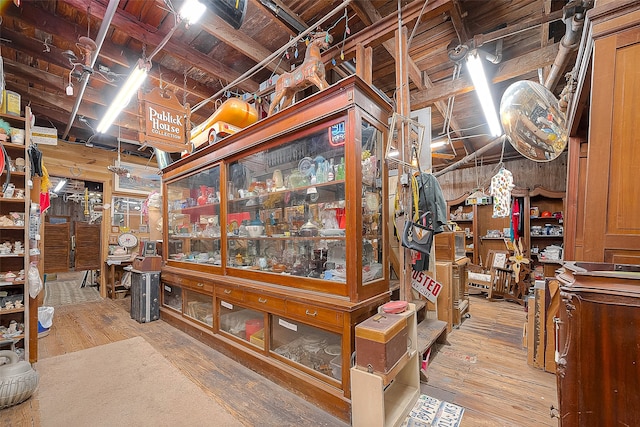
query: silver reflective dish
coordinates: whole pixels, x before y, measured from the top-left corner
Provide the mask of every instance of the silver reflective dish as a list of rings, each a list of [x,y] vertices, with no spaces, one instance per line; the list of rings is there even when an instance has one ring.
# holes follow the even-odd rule
[[[547,88],[540,84],[530,81],[520,81],[509,86],[502,96],[500,107],[501,121],[506,134],[513,147],[522,155],[532,160],[539,162],[551,161],[560,155],[567,145],[568,138],[565,123],[565,114],[560,111],[557,99]]]

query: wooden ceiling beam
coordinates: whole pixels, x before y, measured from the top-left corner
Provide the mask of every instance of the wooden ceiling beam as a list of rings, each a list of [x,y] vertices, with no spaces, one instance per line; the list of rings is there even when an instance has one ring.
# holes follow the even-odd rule
[[[52,88],[58,89],[55,95],[67,99],[74,99],[76,98],[66,96],[63,91],[68,81],[65,77],[59,76],[40,69],[17,62],[5,57],[3,61],[4,62],[5,70],[9,78],[14,77],[18,79],[23,78],[27,78],[31,83],[36,82],[40,82]],[[88,85],[84,93],[83,99],[91,103],[104,106],[109,105],[105,98],[104,91],[100,91],[95,89]],[[200,120],[204,121],[208,115],[194,114],[191,118],[195,121]]]
[[[360,43],[373,47],[378,45],[392,37],[397,27],[397,14],[390,14],[379,21],[365,28],[357,33],[346,39],[344,45],[334,45],[322,54],[322,61],[330,67],[332,58],[338,58],[340,52],[344,53],[345,60],[350,59],[355,55],[356,46]],[[428,4],[424,11],[422,19],[427,19],[445,12],[451,8],[451,0],[432,0]],[[402,19],[405,25],[417,18],[424,4],[424,0],[415,0],[402,8],[401,13]]]
[[[350,5],[367,25],[371,25],[383,19],[382,17],[370,0],[359,0],[361,1],[351,3]],[[406,55],[409,77],[420,90],[426,89],[423,81],[421,72],[409,55]],[[396,59],[395,44],[395,39],[393,38],[383,42],[382,45],[393,58]]]
[[[163,53],[177,58],[208,73],[216,76],[224,81],[232,81],[240,77],[239,73],[220,62],[211,58],[206,55],[196,51],[187,44],[170,39],[162,50]],[[128,13],[122,10],[118,10],[118,13],[114,16],[111,24],[119,30],[124,32],[133,38],[149,46],[158,46],[163,41],[164,35],[152,32],[138,22],[135,18],[128,15]],[[93,2],[90,9],[91,15],[101,20],[106,11],[106,6],[100,3]],[[248,92],[256,92],[259,88],[259,84],[251,80],[246,80],[238,85],[238,87]],[[86,0],[64,0],[67,4],[85,13]]]
[[[11,81],[6,82],[7,87],[21,94],[23,100],[27,101],[31,98],[37,99],[58,109],[69,111],[73,108],[74,101],[73,97],[68,99],[52,93],[31,87],[26,84],[22,84]],[[122,112],[119,117],[119,123],[116,125],[129,129],[138,129],[137,105],[131,105]],[[96,111],[93,104],[81,103],[78,112],[78,116],[83,116],[96,121],[100,118],[102,112]],[[59,120],[60,123],[68,122],[68,114],[66,118]]]
[[[13,41],[6,47],[27,55],[42,63],[43,54],[42,50],[43,44],[40,40],[30,37],[24,33],[19,33],[7,28],[3,28],[3,38]],[[198,102],[203,99],[208,98],[214,90],[202,84],[191,78],[187,78],[186,87],[184,83],[184,76],[163,67],[162,72],[162,82],[172,86],[181,91],[186,90],[188,94],[197,98]],[[62,54],[63,50],[52,44],[48,44],[50,52],[46,53],[46,61],[52,64],[71,71],[71,64]],[[153,67],[150,71],[149,76],[157,81],[161,80],[159,67]],[[103,79],[96,74],[93,78],[99,78],[106,84],[116,87],[116,83]],[[133,57],[135,54],[120,47],[120,52],[127,52],[128,56]],[[63,84],[61,88],[65,87],[68,81],[68,77],[63,77]],[[94,101],[103,105],[107,105],[107,101],[99,101],[95,98]],[[103,46],[112,44],[105,40]],[[123,70],[111,70],[117,72]],[[38,80],[37,76],[34,81]]]
[[[38,7],[33,5],[38,3],[26,1],[21,4],[20,8],[14,7],[8,7],[6,11],[6,16],[13,18],[21,25],[42,30],[52,35],[54,46],[57,39],[76,43],[81,36],[86,36],[86,34],[81,34],[79,27],[68,22]],[[101,56],[115,63],[124,67],[129,68],[132,61],[125,56],[122,49],[106,42],[104,42],[100,51]],[[80,57],[79,49],[71,49]],[[7,38],[4,33],[5,27],[3,29],[3,37]],[[41,41],[39,46],[44,47]],[[55,52],[49,53],[53,56]],[[68,61],[64,60],[68,66]]]
[[[552,64],[556,57],[559,49],[559,43],[557,43],[504,62],[498,65],[498,68],[492,80],[493,83],[501,82],[534,72],[539,68]],[[432,88],[411,94],[412,104],[416,108],[422,108],[430,105],[438,101],[446,99],[451,96],[471,92],[474,88],[472,83],[465,75],[453,81],[449,81],[436,85]]]
[[[267,16],[271,15],[275,17],[274,21],[276,22],[278,26],[284,30],[291,36],[297,36],[298,32],[293,30],[290,26],[279,17],[277,13],[272,10],[271,8],[266,6],[263,1],[257,0],[251,0],[251,4],[255,5],[264,11]],[[307,23],[302,20],[298,15],[279,0],[271,0],[272,5],[290,16],[297,21],[300,25],[304,27],[308,27]]]
[[[254,61],[259,64],[265,58],[269,57],[273,52],[266,48],[244,33],[237,30],[213,12],[206,12],[198,23],[204,31],[210,34]],[[274,62],[267,63],[265,67],[280,74],[291,70],[291,63],[287,60],[283,58],[278,68]]]
[[[287,32],[289,36],[296,36],[298,33],[291,28],[276,15],[273,10],[266,6],[262,1],[258,0],[250,0],[250,4],[254,5],[255,7],[259,8],[268,16],[273,16],[277,18],[274,21],[281,29]],[[292,12],[278,0],[271,0],[275,5],[280,8],[286,12],[291,14],[297,21],[306,27],[308,25],[299,19],[296,14]]]

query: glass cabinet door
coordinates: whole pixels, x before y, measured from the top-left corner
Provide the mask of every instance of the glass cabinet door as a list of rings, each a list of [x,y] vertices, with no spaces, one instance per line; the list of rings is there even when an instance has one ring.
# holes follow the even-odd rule
[[[382,172],[380,163],[382,158],[382,132],[366,121],[362,121],[361,132],[362,147],[361,152],[362,194],[362,226],[363,230],[362,237],[362,280],[363,284],[382,278],[384,273],[383,264],[383,215],[382,211],[383,203]]]
[[[182,312],[182,288],[173,284],[163,283],[163,293],[162,302],[163,306]]]
[[[185,301],[184,306],[184,314],[189,317],[205,324],[209,326],[213,326],[213,297],[189,290],[185,289],[184,297]]]
[[[242,307],[228,301],[220,300],[219,302],[220,330],[264,350],[264,313]]]
[[[216,165],[167,184],[168,230],[168,260],[173,261],[213,265],[221,265],[220,192],[220,166]]]
[[[226,223],[227,229],[227,267],[234,269],[251,269],[273,274],[282,274],[342,282],[346,282],[345,193],[345,166],[344,162],[345,122],[341,121],[309,132],[301,137],[249,155],[228,164],[227,177],[228,202]]]
[[[339,381],[342,380],[341,338],[339,334],[327,331],[281,317],[272,315],[270,349],[273,352],[291,361]]]

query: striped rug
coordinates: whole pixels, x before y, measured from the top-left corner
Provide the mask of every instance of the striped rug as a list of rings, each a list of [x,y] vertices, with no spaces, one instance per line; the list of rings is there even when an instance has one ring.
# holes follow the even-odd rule
[[[74,272],[70,273],[58,273],[55,280],[45,280],[45,297],[43,305],[56,307],[64,305],[86,303],[84,302],[100,301],[101,297],[97,287],[87,286],[81,287],[84,276],[84,272]]]

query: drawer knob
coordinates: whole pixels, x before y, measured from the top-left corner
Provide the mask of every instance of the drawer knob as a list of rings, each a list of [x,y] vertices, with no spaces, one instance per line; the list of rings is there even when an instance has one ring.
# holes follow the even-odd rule
[[[263,304],[267,302],[267,299],[265,298],[259,297],[258,300],[258,302],[263,303]]]
[[[199,287],[203,287],[205,285],[202,283],[197,283],[198,288]]]
[[[224,293],[227,294],[231,294],[232,291],[228,289],[224,289]]]
[[[317,311],[311,311],[307,309],[306,312],[305,310],[306,315],[314,317],[317,316]]]

